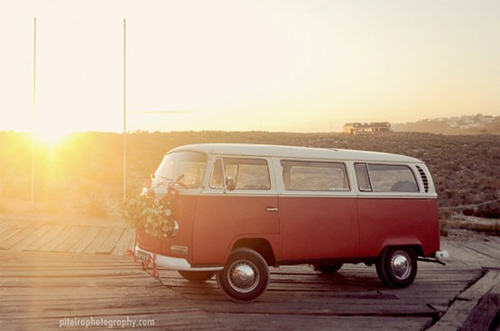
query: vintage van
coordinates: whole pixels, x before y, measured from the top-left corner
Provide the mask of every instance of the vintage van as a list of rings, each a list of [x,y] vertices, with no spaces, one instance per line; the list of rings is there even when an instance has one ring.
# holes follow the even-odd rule
[[[338,271],[344,263],[363,263],[376,266],[377,275],[386,286],[397,288],[409,286],[417,275],[417,260],[438,262],[447,257],[447,251],[441,251],[435,187],[428,169],[421,160],[401,155],[351,150],[240,144],[201,144],[178,147],[168,152],[154,175],[150,188],[158,198],[165,195],[169,187],[176,186],[178,191],[173,208],[175,226],[169,238],[162,239],[159,247],[147,233],[140,233],[134,254],[140,259],[154,258],[157,265],[176,270],[189,281],[204,281],[216,275],[217,283],[224,294],[233,301],[242,302],[255,300],[266,290],[270,277],[269,266],[311,264],[318,272],[329,274]],[[182,185],[175,185],[174,179],[182,177]]]

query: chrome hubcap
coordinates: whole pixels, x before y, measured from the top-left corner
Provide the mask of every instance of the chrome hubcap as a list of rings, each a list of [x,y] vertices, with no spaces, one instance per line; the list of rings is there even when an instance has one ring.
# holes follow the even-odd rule
[[[227,275],[228,279],[228,282],[233,289],[241,293],[246,293],[250,292],[256,288],[259,282],[259,278],[260,278],[257,267],[249,261],[243,260],[245,261],[239,260],[241,261],[236,261],[230,266],[229,271]]]
[[[410,262],[410,258],[406,252],[402,251],[396,251],[392,257],[390,264],[392,273],[396,279],[400,280],[404,280],[408,278],[411,273],[412,267]]]

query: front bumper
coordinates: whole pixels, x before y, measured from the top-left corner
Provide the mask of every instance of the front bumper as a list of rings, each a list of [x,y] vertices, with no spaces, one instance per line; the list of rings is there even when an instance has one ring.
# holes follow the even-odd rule
[[[154,253],[145,250],[136,245],[134,251],[135,256],[142,261],[147,261],[148,257],[155,262],[157,266],[163,267],[169,269],[175,270],[194,271],[219,271],[223,269],[223,267],[212,266],[208,267],[193,267],[186,259],[167,256],[166,255],[156,254],[156,259]]]

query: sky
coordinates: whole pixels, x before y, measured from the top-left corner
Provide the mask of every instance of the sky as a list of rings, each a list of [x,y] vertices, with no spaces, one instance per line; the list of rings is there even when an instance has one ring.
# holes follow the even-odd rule
[[[0,0],[0,130],[35,131],[49,135],[77,131],[122,131],[125,103],[127,131],[180,131],[189,130],[338,132],[346,122],[388,121],[392,123],[410,122],[421,119],[476,114],[500,116],[500,0],[426,0],[415,1],[401,0],[340,1],[332,0],[189,0],[185,1],[77,0]],[[36,71],[34,57],[34,20],[36,16]],[[126,77],[126,102],[124,102],[124,77]],[[126,38],[126,66],[123,58]]]

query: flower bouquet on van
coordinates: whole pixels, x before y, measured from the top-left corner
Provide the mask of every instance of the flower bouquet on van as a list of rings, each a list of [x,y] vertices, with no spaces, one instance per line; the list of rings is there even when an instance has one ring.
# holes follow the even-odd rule
[[[140,195],[132,198],[126,201],[124,211],[124,219],[133,227],[140,231],[144,231],[154,237],[164,238],[171,237],[171,235],[175,229],[175,221],[172,217],[171,202],[166,199],[156,199],[153,195],[150,194],[146,195]]]
[[[164,238],[172,238],[178,232],[178,223],[174,216],[173,210],[175,198],[178,196],[178,190],[174,187],[177,185],[184,186],[181,182],[182,176],[175,181],[168,184],[167,194],[161,197],[156,197],[150,185],[144,188],[142,193],[126,201],[123,210],[123,217],[128,224],[136,229],[136,236],[133,250],[129,250],[128,254],[136,258],[134,250],[139,238],[140,237],[149,237],[150,241],[155,248],[153,257],[148,256],[144,264],[145,271],[152,263],[153,271],[153,276],[157,277],[158,273],[155,262],[156,256],[161,251],[161,240]]]

